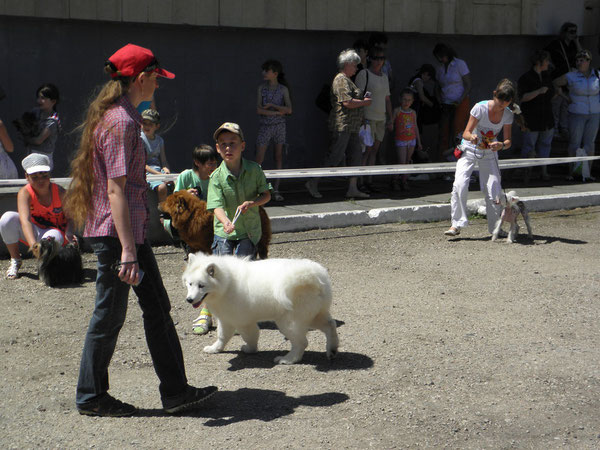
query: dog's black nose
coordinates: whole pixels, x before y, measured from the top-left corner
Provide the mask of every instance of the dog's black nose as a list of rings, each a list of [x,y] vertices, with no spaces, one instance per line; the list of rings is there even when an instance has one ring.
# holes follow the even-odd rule
[[[194,302],[194,299],[192,298],[187,298],[186,301],[191,304],[192,303]]]

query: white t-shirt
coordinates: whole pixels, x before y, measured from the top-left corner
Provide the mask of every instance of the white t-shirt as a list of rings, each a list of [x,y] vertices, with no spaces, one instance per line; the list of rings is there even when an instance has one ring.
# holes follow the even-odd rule
[[[436,64],[436,77],[441,88],[442,102],[447,104],[457,102],[461,97],[464,91],[464,87],[462,77],[470,73],[466,64],[462,59],[454,58],[448,65],[447,70],[444,64],[440,63]]]
[[[368,106],[364,107],[364,115],[366,119],[377,121],[386,121],[386,111],[385,98],[390,95],[388,76],[383,73],[381,75],[377,75],[369,70],[368,77],[368,86],[364,86],[367,84],[367,70],[363,70],[356,76],[356,84],[363,92],[366,90],[371,92],[372,103]]]
[[[513,123],[513,112],[507,108],[505,108],[501,119],[499,123],[492,123],[489,119],[489,100],[485,100],[476,104],[469,114],[479,120],[473,132],[473,134],[477,135],[478,140],[476,145],[469,141],[463,139],[461,143],[464,149],[479,150],[489,149],[489,144],[497,141],[497,137],[504,125]]]

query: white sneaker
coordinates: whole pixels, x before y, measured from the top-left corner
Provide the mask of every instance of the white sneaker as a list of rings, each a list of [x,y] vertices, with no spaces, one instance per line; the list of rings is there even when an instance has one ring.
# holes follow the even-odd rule
[[[443,233],[445,234],[443,235],[450,236],[456,236],[460,234],[460,228],[456,227],[452,227]]]
[[[22,265],[22,260],[18,260],[13,258],[11,258],[10,265],[6,273],[6,277],[9,279],[15,279],[19,277],[19,276],[18,272]]]

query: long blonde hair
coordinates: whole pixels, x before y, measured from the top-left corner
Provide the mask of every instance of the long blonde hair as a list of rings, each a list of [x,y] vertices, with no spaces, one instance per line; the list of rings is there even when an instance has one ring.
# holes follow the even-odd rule
[[[78,128],[82,130],[80,142],[75,156],[71,163],[71,174],[72,180],[63,201],[63,208],[67,217],[71,220],[77,229],[82,229],[88,217],[92,204],[92,197],[94,186],[94,179],[93,158],[95,146],[94,137],[94,131],[101,122],[106,111],[123,95],[128,91],[131,81],[130,77],[121,77],[112,80],[103,85],[97,95],[91,102],[86,113],[85,120]]]

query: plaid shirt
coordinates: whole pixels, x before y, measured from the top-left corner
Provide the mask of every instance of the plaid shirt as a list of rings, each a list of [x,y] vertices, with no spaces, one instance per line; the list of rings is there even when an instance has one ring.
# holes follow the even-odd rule
[[[329,130],[341,132],[358,133],[363,120],[363,107],[350,109],[343,106],[342,102],[363,98],[363,93],[347,76],[342,73],[338,73],[333,81],[330,93],[330,99],[332,107],[329,118]]]
[[[136,243],[140,244],[144,242],[148,217],[146,198],[147,188],[145,174],[146,153],[140,135],[142,117],[126,96],[122,96],[105,114],[102,120],[94,131],[95,148],[93,158],[93,164],[95,181],[92,197],[92,206],[84,231],[84,237],[118,237],[113,218],[107,192],[108,180],[123,176],[127,177],[124,191],[128,205],[132,232]]]

